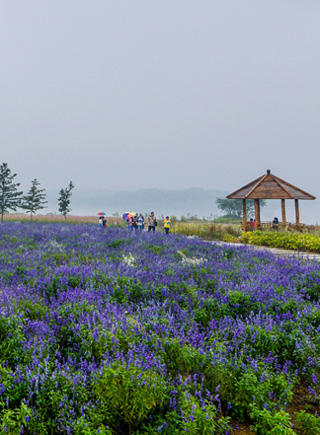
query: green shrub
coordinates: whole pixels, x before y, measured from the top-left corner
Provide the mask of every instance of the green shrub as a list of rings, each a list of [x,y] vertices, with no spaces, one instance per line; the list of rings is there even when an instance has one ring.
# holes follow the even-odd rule
[[[58,433],[59,420],[62,418],[71,421],[75,421],[77,417],[80,417],[80,411],[89,401],[89,397],[92,397],[91,392],[83,379],[83,375],[81,371],[77,372],[68,372],[61,370],[56,370],[53,362],[48,364],[47,369],[41,369],[39,387],[32,399],[32,404],[37,414],[32,418],[28,424],[28,434],[34,434],[49,435]],[[77,377],[79,381],[75,385],[73,377]],[[73,400],[76,406],[72,406]]]
[[[256,231],[250,232],[242,233],[241,238],[241,242],[256,245],[268,246],[272,247],[295,250],[298,250],[310,252],[316,252],[320,253],[320,237],[317,235],[304,233],[280,231]]]
[[[94,435],[98,434],[103,435],[113,435],[110,429],[106,427],[103,425],[99,425],[98,429],[91,424],[88,420],[83,417],[82,417],[75,422],[74,431],[74,435]]]
[[[25,340],[23,332],[23,326],[21,320],[13,316],[9,317],[4,317],[0,316],[0,362],[7,362],[11,366],[25,358],[25,353],[23,348],[23,344]]]
[[[174,376],[176,376],[178,372],[183,375],[198,371],[202,368],[205,363],[206,357],[195,348],[193,346],[185,344],[180,344],[179,340],[174,338],[165,342],[163,345],[165,352],[165,362],[167,365],[169,372]]]
[[[144,371],[140,368],[130,365],[127,367],[120,365],[115,365],[112,367],[106,367],[93,386],[98,397],[107,408],[116,416],[125,422],[128,427],[128,433],[131,434],[138,426],[150,413],[154,409],[162,406],[166,391],[166,387],[164,382],[159,375],[149,370]]]
[[[164,435],[184,435],[187,433],[193,435],[204,435],[219,434],[224,435],[231,432],[230,417],[225,417],[217,411],[216,407],[207,401],[200,403],[198,398],[185,391],[183,392],[179,391],[179,404],[176,410],[167,411],[165,415],[155,414],[152,419],[152,423],[147,422],[142,425],[140,430],[134,433],[137,435],[157,435],[159,432]]]
[[[255,421],[255,425],[251,427],[257,434],[262,435],[296,435],[292,428],[292,424],[290,420],[290,415],[283,410],[273,413],[272,413],[266,409],[261,410],[253,407],[250,417]]]
[[[217,434],[225,434],[227,430],[231,429],[228,416],[225,418],[221,416],[218,419],[218,414],[215,406],[208,403],[202,407],[196,398],[185,392],[180,401],[180,406],[182,417],[177,426],[181,429],[181,434],[187,433],[191,435],[211,435],[212,433]]]
[[[245,294],[240,291],[229,291],[229,301],[227,310],[229,315],[233,317],[242,316],[240,317],[245,317],[252,311],[257,309],[257,302],[252,302],[250,296]]]
[[[111,248],[118,248],[120,245],[125,244],[128,242],[124,239],[119,239],[111,242],[110,242],[108,246]]]
[[[49,310],[47,306],[42,302],[40,301],[36,301],[36,302],[29,299],[21,298],[16,302],[17,309],[21,310],[25,317],[30,319],[31,320],[40,320],[44,318],[46,314]]]
[[[260,369],[256,374],[253,369],[249,369],[247,373],[245,373],[235,382],[234,397],[234,404],[233,413],[243,421],[249,417],[251,413],[251,403],[255,404],[256,409],[263,409],[266,403],[271,410],[274,410],[287,402],[291,402],[293,395],[292,386],[282,373],[269,373],[267,370],[263,373]]]
[[[298,413],[296,413],[297,424],[296,425],[300,435],[319,435],[320,431],[320,417],[317,417],[303,410]]]
[[[1,403],[2,410],[0,412],[0,417],[1,421],[0,425],[0,435],[18,435],[22,433],[21,430],[25,429],[28,425],[27,421],[29,420],[32,415],[32,410],[27,407],[22,401],[20,407],[13,410],[11,409],[5,409],[5,404]]]
[[[254,402],[257,409],[263,409],[266,403],[270,409],[276,410],[287,403],[290,403],[293,397],[293,384],[290,383],[284,374],[270,372],[260,362],[255,372],[253,368],[249,368],[245,373],[242,363],[239,363],[239,369],[232,364],[226,367],[226,365],[221,363],[213,364],[207,363],[203,369],[204,377],[204,388],[208,390],[215,395],[219,386],[219,397],[223,412],[227,412],[228,404],[233,403],[230,412],[233,417],[241,421],[245,421],[250,418],[251,408],[251,404]],[[216,343],[217,351],[219,349],[223,351],[224,343]]]

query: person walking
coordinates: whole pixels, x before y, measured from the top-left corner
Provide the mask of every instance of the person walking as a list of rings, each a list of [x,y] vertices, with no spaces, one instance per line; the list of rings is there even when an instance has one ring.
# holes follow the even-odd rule
[[[133,215],[133,228],[136,230],[138,230],[138,225],[137,220],[138,216],[137,213],[134,217]]]
[[[132,231],[133,231],[134,228],[133,223],[134,225],[133,216],[131,216],[127,219],[128,225],[128,229]]]
[[[154,212],[151,212],[150,216],[148,216],[148,232],[153,231],[155,231],[155,227],[157,226],[157,220],[154,214]]]
[[[172,225],[171,221],[169,217],[170,216],[166,216],[165,221],[164,219],[163,224],[165,231],[165,232],[168,236],[169,232],[169,231]]]
[[[144,218],[142,214],[141,212],[137,219],[137,221],[138,227],[140,231],[143,231],[144,227]]]

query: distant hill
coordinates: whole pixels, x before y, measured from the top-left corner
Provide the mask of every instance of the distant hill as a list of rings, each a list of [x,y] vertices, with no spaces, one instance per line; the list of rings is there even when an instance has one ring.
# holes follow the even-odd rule
[[[181,216],[196,215],[200,218],[204,216],[213,218],[224,214],[217,208],[216,199],[225,197],[229,192],[211,189],[207,190],[200,188],[192,188],[181,190],[149,189],[142,189],[135,191],[114,191],[103,189],[83,189],[75,187],[71,200],[72,215],[89,216],[95,215],[99,211],[105,211],[109,217],[117,211],[120,215],[126,211],[132,211],[146,213],[155,212],[158,217],[162,215],[174,215],[180,218]],[[320,224],[320,199],[313,201],[300,201],[300,212],[301,222],[308,224]],[[281,204],[280,200],[269,200],[267,206],[261,210],[262,221],[271,221],[276,216],[281,220]],[[58,208],[57,201],[59,189],[47,189],[48,208],[43,210],[43,213],[57,213]],[[287,222],[295,222],[294,201],[286,200],[287,208]]]
[[[164,215],[176,215],[177,217],[191,215],[196,215],[201,218],[203,217],[216,216],[221,214],[216,205],[216,199],[222,197],[226,196],[228,192],[217,190],[207,190],[200,188],[193,188],[182,190],[142,189],[135,191],[114,191],[99,189],[87,189],[75,188],[71,200],[72,215],[94,215],[99,211],[105,211],[107,215],[111,215],[116,212],[123,213],[127,211],[143,212],[142,213],[154,211],[157,216]],[[43,212],[57,212],[58,207],[57,202],[58,194],[58,190],[47,190],[48,208]]]

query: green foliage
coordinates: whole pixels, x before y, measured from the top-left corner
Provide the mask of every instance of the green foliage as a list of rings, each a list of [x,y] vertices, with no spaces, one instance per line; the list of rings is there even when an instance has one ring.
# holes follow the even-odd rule
[[[82,381],[83,375],[80,371],[72,373],[60,372],[56,370],[53,363],[48,363],[45,373],[41,371],[42,378],[41,387],[33,399],[37,410],[37,418],[32,418],[29,424],[30,433],[41,433],[56,434],[57,423],[62,417],[74,421],[74,408],[72,405],[72,400],[77,404],[76,411],[80,415],[80,409],[88,402],[89,398],[90,392],[84,382]],[[78,375],[78,381],[75,385],[73,375]]]
[[[126,243],[126,240],[124,239],[119,239],[109,243],[109,247],[112,248],[117,248],[121,245]]]
[[[58,204],[59,208],[59,212],[66,218],[66,215],[71,211],[70,206],[70,199],[72,194],[71,190],[75,187],[74,186],[71,180],[68,185],[65,189],[61,189],[59,193]]]
[[[83,417],[82,417],[75,422],[74,431],[74,435],[97,435],[95,434],[104,435],[113,435],[113,434],[110,429],[106,427],[102,424],[97,428],[88,420]]]
[[[186,391],[182,392],[179,388],[176,392],[178,399],[178,405],[177,410],[166,411],[165,417],[157,412],[152,416],[153,424],[146,422],[142,424],[140,429],[135,432],[136,435],[156,435],[160,433],[164,435],[183,435],[187,433],[194,435],[202,434],[204,435],[219,434],[224,435],[231,432],[230,417],[224,417],[213,404],[208,401],[200,402],[198,398]]]
[[[293,395],[292,390],[292,385],[288,383],[288,381],[282,373],[278,375],[267,371],[264,373],[255,373],[251,368],[248,372],[243,374],[235,383],[235,400],[234,411],[238,414],[240,419],[246,419],[250,414],[251,404],[254,402],[256,409],[263,409],[264,405],[268,403],[269,409],[273,410],[278,407],[291,400]]]
[[[320,253],[320,236],[312,234],[304,233],[281,231],[276,232],[268,231],[256,231],[252,232],[242,233],[241,242],[256,245],[267,246],[286,249],[314,252]]]
[[[31,187],[28,193],[22,197],[22,201],[21,208],[25,209],[27,213],[30,213],[31,221],[34,215],[37,211],[47,207],[44,205],[48,202],[44,199],[46,198],[45,189],[39,189],[40,183],[35,178],[31,183]]]
[[[282,410],[274,413],[272,413],[266,409],[261,410],[253,407],[251,414],[251,418],[255,421],[255,425],[252,428],[257,434],[262,435],[297,435],[292,428],[292,425],[289,414]]]
[[[0,362],[8,362],[12,366],[17,362],[22,359],[24,355],[23,348],[23,344],[25,340],[23,333],[23,326],[21,321],[16,317],[12,316],[8,318],[0,316]]]
[[[229,310],[227,312],[234,317],[240,316],[245,317],[248,313],[257,309],[257,304],[256,302],[252,302],[250,296],[244,294],[240,291],[230,291],[229,294],[229,302],[227,310]]]
[[[120,276],[114,281],[112,299],[119,304],[125,304],[129,302],[134,302],[143,301],[147,294],[148,294],[148,290],[144,287],[140,280],[134,280],[132,277]]]
[[[112,367],[106,367],[101,375],[93,386],[98,397],[101,401],[112,413],[125,422],[128,426],[128,433],[131,434],[153,409],[162,406],[166,391],[166,387],[164,382],[159,375],[149,370],[144,371],[137,367],[130,365],[127,367],[120,365],[115,365]]]
[[[24,316],[25,317],[31,320],[39,320],[43,319],[48,312],[48,308],[43,302],[39,301],[36,302],[29,299],[27,299],[21,298],[16,302],[17,310],[21,310]]]
[[[228,404],[232,402],[232,407],[230,411],[232,416],[240,421],[245,421],[249,419],[252,411],[252,402],[257,409],[264,409],[265,404],[273,412],[291,401],[293,397],[293,386],[285,376],[286,375],[271,372],[262,363],[258,364],[256,369],[249,368],[245,371],[241,364],[237,367],[230,365],[227,369],[223,364],[219,363],[215,365],[207,364],[203,370],[205,376],[204,381],[205,388],[209,390],[214,395],[218,387],[218,391],[222,409],[226,412],[228,408]],[[216,350],[219,350],[222,355],[225,350],[225,343],[221,342],[215,342]]]
[[[242,217],[243,211],[242,199],[217,198],[216,202],[219,209],[227,214],[227,215],[235,217],[239,219],[243,218]],[[247,216],[252,216],[254,212],[254,200],[247,200],[246,202]],[[262,200],[260,202],[260,206],[262,207],[266,206],[266,201]]]
[[[163,346],[165,351],[165,357],[170,373],[175,376],[179,373],[183,375],[188,374],[192,372],[198,372],[204,364],[206,359],[204,354],[202,354],[196,349],[190,345],[184,345],[180,343],[178,339],[174,338],[166,341]]]
[[[188,433],[191,435],[199,435],[197,434],[210,435],[213,433],[218,434],[225,434],[226,431],[231,429],[228,418],[220,417],[218,422],[218,414],[215,406],[208,403],[202,407],[197,399],[186,392],[182,396],[180,403],[182,418],[178,423],[181,433]]]
[[[19,408],[15,408],[14,410],[10,409],[6,409],[4,403],[0,403],[2,409],[0,412],[0,421],[1,419],[0,428],[0,435],[21,435],[23,429],[27,428],[28,421],[32,415],[32,410],[27,407],[22,401]]]
[[[151,245],[148,247],[154,254],[158,255],[163,251],[163,247],[161,246]]]
[[[303,410],[296,414],[297,423],[296,424],[298,430],[300,435],[319,435],[320,431],[320,417],[318,417],[307,412]]]
[[[11,210],[16,211],[21,203],[21,197],[23,193],[22,191],[18,191],[18,187],[20,186],[20,183],[14,183],[14,179],[17,174],[11,174],[11,170],[9,168],[7,163],[2,163],[0,166],[0,204],[1,222],[3,222],[3,215]]]

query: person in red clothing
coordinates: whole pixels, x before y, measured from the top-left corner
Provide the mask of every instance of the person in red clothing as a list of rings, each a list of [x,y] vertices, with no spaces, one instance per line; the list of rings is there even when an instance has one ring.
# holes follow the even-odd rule
[[[255,230],[255,222],[251,217],[250,222],[250,224],[253,231]]]

